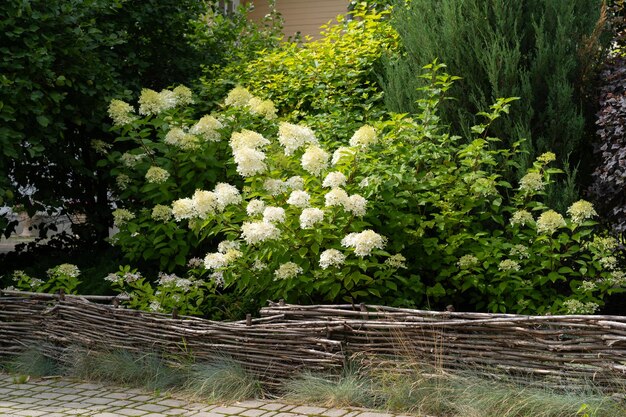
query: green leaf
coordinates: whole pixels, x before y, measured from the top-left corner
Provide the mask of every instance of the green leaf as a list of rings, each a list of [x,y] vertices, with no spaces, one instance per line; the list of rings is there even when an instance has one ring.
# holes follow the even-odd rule
[[[46,116],[41,115],[36,117],[37,122],[43,127],[47,127],[49,125],[50,121]]]

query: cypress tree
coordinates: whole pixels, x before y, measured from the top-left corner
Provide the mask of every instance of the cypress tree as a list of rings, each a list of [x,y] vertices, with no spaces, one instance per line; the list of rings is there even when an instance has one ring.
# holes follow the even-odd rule
[[[405,49],[403,55],[386,63],[382,82],[388,109],[397,112],[416,112],[417,89],[423,81],[416,76],[422,67],[436,59],[448,66],[447,72],[461,77],[452,92],[455,100],[448,100],[442,109],[442,118],[454,131],[467,137],[470,127],[477,123],[476,113],[485,110],[499,97],[520,97],[513,103],[509,117],[500,119],[491,129],[490,135],[503,139],[508,147],[521,139],[524,152],[517,160],[521,176],[537,155],[547,151],[554,151],[570,177],[549,192],[549,202],[563,210],[577,195],[569,160],[575,168],[589,150],[593,131],[593,110],[585,106],[590,69],[599,54],[599,34],[603,21],[603,0],[408,0],[397,3],[394,8],[393,23],[400,35]]]

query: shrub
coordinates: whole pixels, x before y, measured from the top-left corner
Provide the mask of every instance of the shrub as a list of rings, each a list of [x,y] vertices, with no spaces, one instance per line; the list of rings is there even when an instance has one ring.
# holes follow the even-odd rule
[[[178,91],[142,92],[139,113],[151,114],[139,119],[128,104],[113,100],[110,113],[124,134],[118,141],[133,141],[137,147],[124,154],[111,152],[108,162],[127,164],[124,173],[114,168],[127,208],[119,208],[113,214],[120,231],[114,239],[133,261],[139,257],[159,259],[162,268],[182,267],[189,262],[197,268],[197,256],[201,255],[214,283],[231,287],[256,299],[281,297],[293,301],[323,297],[328,300],[343,298],[349,300],[370,295],[381,297],[398,287],[389,281],[394,271],[403,264],[401,255],[395,255],[386,263],[377,263],[376,256],[390,257],[384,250],[385,238],[370,230],[361,219],[366,211],[367,201],[357,193],[359,188],[351,179],[357,156],[378,139],[373,127],[364,126],[356,132],[351,140],[352,146],[335,154],[337,169],[330,168],[330,155],[319,142],[312,130],[305,126],[276,121],[276,110],[271,102],[258,99],[239,86],[232,91],[225,100],[226,110],[221,114],[203,116],[198,122],[186,118],[186,106],[190,105],[188,90],[179,88],[187,98],[179,99],[175,108],[163,108],[159,97],[167,97]],[[120,274],[119,286],[130,282]],[[199,276],[207,270],[197,269]]]
[[[450,0],[434,3],[429,0],[413,0],[409,2],[397,2],[391,19],[399,34],[405,52],[398,60],[390,59],[385,67],[385,101],[389,110],[400,112],[413,112],[417,110],[415,102],[419,95],[415,88],[424,84],[416,76],[422,66],[437,58],[448,66],[450,73],[461,75],[464,79],[455,85],[455,100],[441,106],[441,116],[444,122],[453,126],[453,132],[468,137],[469,129],[480,119],[475,115],[486,108],[499,97],[521,97],[520,101],[512,106],[512,114],[492,124],[492,133],[510,147],[518,140],[525,139],[522,145],[523,152],[516,154],[515,159],[522,169],[506,173],[509,180],[518,180],[537,156],[548,151],[558,151],[558,166],[569,169],[569,160],[575,169],[581,162],[585,173],[589,170],[584,156],[590,148],[595,107],[585,105],[594,94],[594,67],[599,60],[599,37],[605,17],[601,0],[588,1],[584,0],[561,2],[538,0],[519,2],[473,0],[461,2]],[[579,196],[573,182],[562,181],[548,190],[551,204],[561,213]]]
[[[388,12],[366,11],[357,7],[349,20],[344,16],[338,17],[339,24],[325,26],[321,35],[321,39],[304,43],[287,42],[275,50],[261,54],[255,59],[238,60],[222,69],[220,78],[205,80],[204,91],[200,95],[212,97],[216,91],[227,91],[237,85],[242,85],[263,99],[270,99],[280,111],[280,116],[288,117],[291,122],[303,122],[315,130],[323,140],[345,142],[358,127],[370,120],[377,120],[383,112],[382,90],[378,84],[378,73],[381,57],[397,49],[397,35],[386,19]]]
[[[556,158],[551,152],[541,155],[521,179],[519,188],[513,188],[503,177],[519,149],[497,149],[490,144],[500,142],[491,136],[491,127],[500,115],[509,111],[511,99],[500,99],[491,108],[491,112],[482,112],[485,123],[473,127],[469,139],[450,135],[440,124],[437,107],[453,83],[451,77],[441,74],[442,65],[430,65],[434,88],[421,91],[427,97],[419,101],[420,113],[416,121],[403,116],[387,123],[383,131],[385,138],[362,169],[369,180],[369,189],[364,194],[371,202],[368,219],[377,228],[384,228],[391,241],[387,249],[392,252],[401,251],[408,259],[409,271],[421,282],[430,301],[442,306],[447,302],[469,309],[537,314],[549,312],[591,313],[601,304],[604,295],[624,290],[624,276],[616,262],[617,241],[593,234],[595,212],[592,205],[582,200],[571,205],[568,210],[569,218],[565,218],[544,204],[545,192],[557,171],[547,165]]]
[[[431,64],[425,76],[433,85],[423,89],[416,119],[403,115],[357,129],[347,145],[337,148],[332,157],[309,127],[276,121],[273,103],[261,100],[239,86],[227,95],[223,112],[196,121],[187,117],[185,102],[139,119],[130,106],[114,102],[111,109],[125,109],[117,116],[123,135],[119,140],[136,143],[126,156],[113,152],[109,162],[135,160],[141,151],[145,155],[124,177],[123,199],[128,206],[113,213],[121,232],[114,239],[132,255],[155,256],[165,266],[193,265],[187,278],[206,290],[192,302],[199,307],[213,289],[222,285],[249,300],[284,298],[291,303],[322,300],[371,301],[395,305],[445,305],[451,302],[462,308],[517,313],[594,313],[603,303],[604,296],[624,290],[624,272],[619,269],[615,240],[594,233],[596,212],[591,204],[582,200],[571,205],[565,218],[544,203],[545,191],[559,170],[548,167],[556,155],[543,153],[521,179],[516,189],[503,178],[520,150],[494,148],[490,129],[502,114],[508,113],[513,99],[499,99],[488,112],[481,113],[485,123],[473,126],[468,140],[449,134],[439,118],[438,108],[456,78],[442,73],[443,65]],[[145,92],[140,99],[140,113],[146,113],[152,98],[174,94],[167,89],[161,93]],[[204,158],[215,158],[220,174],[212,174]],[[147,286],[143,306],[158,293]],[[179,251],[172,265],[170,247]],[[125,279],[119,279],[120,286],[131,284]]]

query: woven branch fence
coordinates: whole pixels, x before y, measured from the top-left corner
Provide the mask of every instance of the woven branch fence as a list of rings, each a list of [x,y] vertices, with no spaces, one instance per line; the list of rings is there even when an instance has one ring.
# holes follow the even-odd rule
[[[198,361],[211,360],[224,356],[230,357],[270,385],[275,385],[301,371],[339,371],[350,361],[360,361],[368,366],[410,369],[416,364],[443,370],[470,370],[492,376],[560,387],[586,384],[591,381],[608,390],[624,389],[626,382],[626,316],[523,316],[502,314],[437,312],[362,305],[308,306],[274,304],[262,309],[260,318],[234,322],[218,322],[192,317],[174,318],[170,315],[143,312],[88,301],[113,301],[113,297],[77,297],[5,292],[0,297],[0,355],[14,355],[30,345],[44,346],[44,354],[63,361],[64,353],[76,346],[96,350],[104,348],[137,351],[153,351],[170,356],[191,355]]]

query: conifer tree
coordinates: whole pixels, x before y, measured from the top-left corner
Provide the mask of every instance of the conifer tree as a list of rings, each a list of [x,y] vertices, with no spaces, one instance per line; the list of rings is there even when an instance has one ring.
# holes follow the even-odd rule
[[[467,135],[469,128],[477,122],[476,113],[486,109],[499,97],[520,97],[512,106],[510,115],[493,126],[489,135],[502,138],[508,147],[523,138],[522,148],[528,152],[517,161],[523,173],[537,155],[549,150],[558,154],[562,168],[569,172],[569,165],[576,167],[589,150],[593,129],[593,110],[586,107],[586,102],[593,102],[587,96],[595,62],[599,56],[599,36],[603,22],[603,0],[528,0],[522,1],[500,0],[410,0],[397,2],[394,9],[393,22],[401,37],[405,50],[404,56],[387,62],[383,79],[387,107],[394,112],[415,112],[420,68],[436,59],[447,65],[447,72],[462,77],[451,94],[454,98],[443,106],[442,117],[458,133]],[[551,191],[553,204],[564,208],[577,196],[571,177]],[[568,174],[575,175],[575,168]]]

